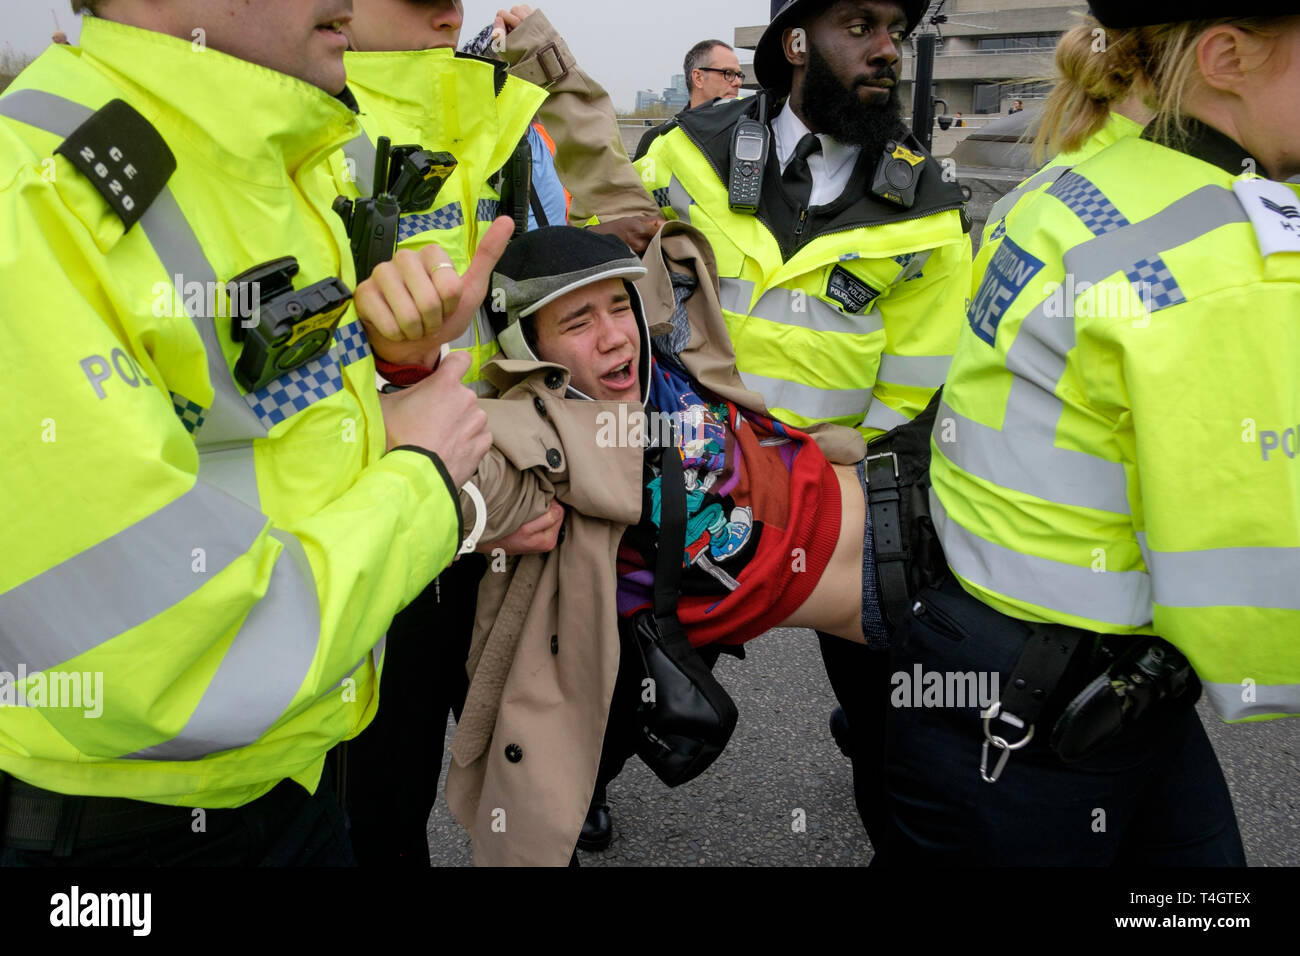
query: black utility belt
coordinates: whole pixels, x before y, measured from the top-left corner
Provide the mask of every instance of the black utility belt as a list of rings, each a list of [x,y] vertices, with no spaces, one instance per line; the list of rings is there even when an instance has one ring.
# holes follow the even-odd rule
[[[988,783],[996,782],[1012,751],[1028,744],[1049,700],[1061,699],[1057,691],[1068,672],[1073,677],[1066,690],[1085,680],[1082,689],[1069,698],[1053,721],[1047,746],[1065,763],[1088,758],[1159,707],[1179,699],[1196,686],[1195,675],[1185,656],[1162,638],[1146,635],[1106,635],[1056,624],[1017,622],[1030,632],[999,700],[983,713],[982,776]],[[994,728],[997,719],[1019,730],[1020,738],[1012,742]],[[989,771],[991,750],[1000,751]]]

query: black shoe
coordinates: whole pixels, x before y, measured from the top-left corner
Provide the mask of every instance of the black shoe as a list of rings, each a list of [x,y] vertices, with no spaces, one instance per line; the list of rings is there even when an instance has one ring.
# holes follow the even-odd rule
[[[612,839],[612,820],[605,793],[598,791],[593,797],[577,842],[578,849],[588,852],[597,852],[605,850],[610,844]]]
[[[837,706],[831,713],[829,721],[831,735],[843,755],[851,759],[851,730],[845,712],[842,707]]]

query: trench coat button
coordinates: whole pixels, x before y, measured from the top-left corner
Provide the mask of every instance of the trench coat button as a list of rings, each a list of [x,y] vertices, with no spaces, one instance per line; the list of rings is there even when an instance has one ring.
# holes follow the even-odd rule
[[[513,743],[506,746],[505,753],[507,760],[513,763],[517,763],[521,761],[523,756],[522,748]]]
[[[540,397],[534,397],[534,406],[536,410],[541,417],[545,418],[547,414],[545,404]]]
[[[558,654],[558,635],[553,634],[550,638],[550,645],[551,653],[554,655]]]
[[[561,373],[557,371],[549,371],[545,377],[544,384],[548,389],[555,390],[559,389],[563,383],[563,377]]]
[[[560,452],[556,449],[547,449],[546,458],[548,465],[552,468],[559,468],[562,463],[562,457]]]

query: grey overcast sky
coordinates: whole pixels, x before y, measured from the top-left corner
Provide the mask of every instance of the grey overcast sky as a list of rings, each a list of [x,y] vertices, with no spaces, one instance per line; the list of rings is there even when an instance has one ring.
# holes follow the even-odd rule
[[[662,89],[681,68],[685,52],[696,40],[713,37],[731,43],[735,26],[766,23],[770,12],[770,0],[552,0],[531,4],[544,11],[564,36],[584,68],[610,92],[618,109],[631,109],[637,89]],[[56,19],[75,44],[80,20],[70,13],[68,0],[0,0],[0,53],[7,46],[17,52],[35,55],[46,47]],[[497,0],[465,0],[465,40],[489,22],[501,3]],[[752,55],[741,50],[742,64]]]

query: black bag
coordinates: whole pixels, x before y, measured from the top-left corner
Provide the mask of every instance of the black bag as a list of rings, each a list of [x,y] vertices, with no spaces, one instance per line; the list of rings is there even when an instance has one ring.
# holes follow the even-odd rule
[[[688,641],[676,614],[686,522],[685,489],[680,454],[671,444],[661,454],[661,525],[656,564],[653,606],[619,622],[625,684],[617,692],[637,695],[637,707],[632,719],[635,752],[667,786],[674,787],[693,779],[710,766],[722,752],[737,724],[738,712],[734,702]]]

